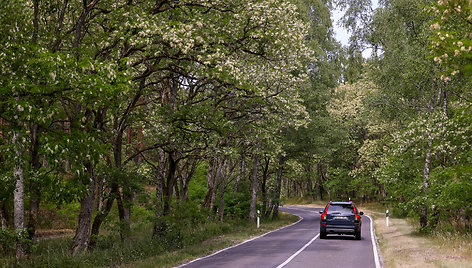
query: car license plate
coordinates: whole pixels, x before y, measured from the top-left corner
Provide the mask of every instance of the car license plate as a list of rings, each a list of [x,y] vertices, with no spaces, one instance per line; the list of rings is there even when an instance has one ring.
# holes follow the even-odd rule
[[[336,217],[336,220],[346,220],[349,218],[342,216],[338,217]]]

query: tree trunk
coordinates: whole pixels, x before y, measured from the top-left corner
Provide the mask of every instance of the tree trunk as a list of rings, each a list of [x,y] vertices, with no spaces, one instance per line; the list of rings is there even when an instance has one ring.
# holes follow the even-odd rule
[[[214,187],[216,187],[215,182],[217,164],[216,163],[216,152],[215,155],[209,162],[208,175],[207,184],[207,188],[205,197],[204,206],[205,207],[212,209],[211,202],[213,190]]]
[[[179,183],[177,183],[179,180],[180,184],[182,184],[182,180],[181,176],[178,176],[178,174],[177,170],[179,169],[177,165],[176,170],[176,177],[174,185],[174,189],[173,191],[175,195],[175,199],[178,200],[180,200],[180,194]]]
[[[155,238],[159,236],[164,230],[160,220],[163,214],[163,206],[164,190],[165,180],[166,168],[165,170],[166,162],[166,157],[164,151],[160,148],[159,153],[158,165],[155,170],[157,179],[156,182],[156,196],[155,215],[156,219],[154,223],[153,232],[152,237]]]
[[[93,210],[95,185],[94,170],[92,163],[87,163],[86,167],[89,177],[89,184],[88,191],[84,193],[84,195],[81,200],[81,205],[78,223],[78,225],[71,250],[72,255],[74,256],[85,251],[87,249],[89,240],[90,232],[91,219]],[[82,183],[87,183],[86,181]]]
[[[191,159],[187,160],[192,162],[188,165],[189,167],[183,175],[182,177],[182,181],[181,192],[180,197],[181,201],[188,201],[189,197],[188,194],[188,190],[189,184],[191,179],[195,173],[196,168],[200,162],[196,159]]]
[[[470,214],[467,209],[465,212],[464,222],[464,226],[466,231],[469,231],[471,227],[470,220]]]
[[[251,198],[250,209],[249,218],[250,222],[254,222],[255,220],[256,209],[257,193],[257,187],[258,183],[257,178],[257,173],[259,162],[259,156],[255,154],[254,159],[253,175],[252,184],[252,191]]]
[[[25,222],[24,217],[24,182],[23,171],[21,167],[17,165],[18,169],[15,168],[16,185],[14,197],[15,203],[15,216],[14,220],[15,224],[15,230],[18,234],[18,228],[24,229]],[[33,239],[36,229],[36,224],[39,211],[40,194],[38,182],[31,179],[30,186],[30,190],[31,194],[30,199],[30,207],[28,225],[28,238]],[[31,160],[34,171],[40,170],[38,151],[39,143],[37,134],[38,130],[38,126],[35,123],[31,129]],[[33,32],[32,41],[35,45],[37,42],[39,27],[39,0],[33,0]],[[16,257],[19,258],[25,254],[25,246],[20,241],[17,245]],[[20,206],[17,202],[21,202],[21,210],[17,210],[17,205]],[[17,157],[20,158],[21,152],[17,149]],[[17,214],[21,212],[21,215],[17,223]],[[15,140],[18,142],[18,135]]]
[[[105,179],[102,177],[97,177],[96,190],[95,211],[101,211],[103,210],[103,206],[106,198],[104,193],[105,189]]]
[[[220,222],[223,222],[224,212],[224,197],[225,189],[226,185],[225,185],[227,178],[228,174],[227,169],[227,156],[224,156],[224,160],[222,165],[220,175],[221,177],[220,182],[221,180],[220,187],[220,195],[219,214],[219,218]]]
[[[189,169],[188,165],[190,160],[188,158],[187,160],[185,163],[185,164],[180,163],[181,167],[178,169],[180,169],[178,179],[178,188],[176,185],[175,190],[177,191],[178,189],[178,193],[176,193],[176,197],[177,197],[179,201],[183,201],[183,196],[184,186],[186,178],[186,174],[188,167]]]
[[[235,192],[237,192],[239,191],[239,187],[240,181],[244,178],[245,174],[245,156],[244,151],[241,157],[240,167],[238,175],[236,179]]]
[[[37,181],[31,181],[30,184],[30,198],[29,202],[30,204],[29,208],[28,229],[27,227],[28,233],[28,239],[32,240],[34,238],[36,230],[38,216],[39,212],[41,195],[40,188]]]
[[[218,157],[216,162],[217,164],[217,166],[215,168],[216,170],[214,178],[214,185],[212,189],[210,201],[210,208],[214,208],[216,211],[216,207],[215,204],[217,192],[218,184],[220,182],[222,165],[223,165],[221,157]]]
[[[88,249],[93,249],[93,248],[96,244],[98,238],[100,227],[103,222],[108,215],[111,210],[114,201],[118,193],[118,187],[116,183],[112,184],[112,188],[108,197],[105,201],[105,204],[102,209],[98,212],[93,221],[90,238],[89,239],[90,243],[89,241]]]
[[[317,168],[319,172],[319,175],[318,180],[316,184],[316,189],[317,199],[318,201],[323,200],[323,190],[322,183],[324,179],[324,177],[323,162],[322,164],[321,162],[317,164]]]
[[[132,200],[133,196],[129,188],[127,190],[123,192],[123,216],[122,223],[125,224],[121,226],[123,226],[124,237],[128,237],[130,230],[130,219]]]
[[[130,228],[130,216],[131,196],[127,189],[123,189],[127,185],[121,185],[122,191],[119,191],[119,185],[117,185],[116,200],[117,198],[117,206],[121,228],[120,229],[120,236],[123,241],[128,235]],[[126,129],[125,127],[120,127],[115,138],[114,143],[114,152],[115,167],[118,172],[121,172],[122,168],[122,157],[123,135]],[[139,94],[133,99],[132,105],[134,105],[138,98]],[[113,178],[116,183],[119,178]],[[128,138],[129,140],[131,135],[130,134]]]
[[[14,134],[12,143],[14,144],[16,152],[16,162],[14,169],[15,186],[14,195],[14,221],[15,233],[20,236],[23,237],[25,231],[25,219],[24,200],[25,196],[24,189],[24,173],[23,168],[21,165],[21,150],[19,138],[20,134],[19,132],[15,132]],[[19,259],[25,256],[25,245],[21,240],[16,243],[16,258]]]
[[[170,152],[168,154],[169,163],[169,167],[167,177],[166,185],[164,188],[164,205],[163,214],[164,216],[169,214],[170,212],[174,186],[176,179],[175,172],[176,174],[176,169],[178,162],[174,158],[172,154],[174,153]]]
[[[312,180],[311,175],[311,166],[309,165],[308,164],[306,168],[307,178],[306,184],[307,190],[307,194],[311,197],[311,201],[313,202],[315,198],[314,197],[314,193]]]
[[[277,181],[275,194],[275,198],[273,201],[273,210],[272,219],[276,219],[278,216],[278,210],[280,203],[281,192],[282,180],[283,170],[284,160],[285,160],[283,156],[279,156],[279,164],[277,172]]]
[[[37,180],[32,179],[34,180],[30,180],[30,189],[29,187],[30,195],[30,200],[28,224],[28,237],[31,241],[33,239],[35,234],[40,204],[41,195],[40,186]],[[41,166],[39,154],[39,148],[38,127],[35,123],[31,128],[31,150],[30,148],[31,157],[30,161],[33,169],[36,173],[40,170]]]
[[[123,203],[122,193],[120,192],[118,182],[118,174],[116,174],[114,178],[112,178],[111,184],[111,188],[110,193],[107,200],[102,201],[105,203],[105,207],[100,211],[94,219],[92,227],[90,242],[89,248],[93,248],[96,243],[101,225],[105,219],[108,215],[113,205],[115,198],[117,202],[117,207],[119,219],[121,223],[125,223],[126,225],[120,224],[120,237],[123,242],[129,232],[129,221],[126,221],[126,215],[125,206]],[[120,172],[122,169],[122,152],[123,136],[125,128],[114,127],[117,128],[117,133],[113,141],[113,153],[115,172]]]
[[[285,179],[284,181],[286,193],[286,197],[289,198],[291,197],[291,186],[290,181],[289,179]]]
[[[262,202],[263,202],[262,209],[262,215],[266,215],[266,214],[268,210],[268,205],[267,186],[267,182],[269,169],[270,159],[271,158],[267,157],[266,156],[265,161],[263,168],[263,172],[261,188]]]

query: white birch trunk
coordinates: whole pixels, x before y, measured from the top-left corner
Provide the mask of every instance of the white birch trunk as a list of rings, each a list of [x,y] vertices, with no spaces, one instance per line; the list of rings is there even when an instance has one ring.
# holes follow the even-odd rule
[[[19,138],[19,132],[15,132],[13,138],[13,143],[15,147],[16,153],[17,163],[14,168],[15,187],[14,194],[14,225],[16,234],[23,236],[25,232],[25,220],[24,199],[25,195],[24,190],[24,174],[23,169],[20,163],[21,153]],[[16,258],[18,259],[24,257],[25,251],[24,244],[20,241],[16,243]]]

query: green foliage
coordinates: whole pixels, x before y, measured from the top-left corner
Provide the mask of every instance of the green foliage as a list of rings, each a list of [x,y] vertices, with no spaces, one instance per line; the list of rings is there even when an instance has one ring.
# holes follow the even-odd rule
[[[445,223],[449,223],[457,229],[463,229],[460,217],[470,217],[472,210],[472,182],[471,178],[472,172],[472,166],[469,164],[464,164],[462,165],[458,165],[448,168],[443,168],[436,170],[433,174],[433,180],[434,182],[432,192],[433,203],[441,213],[440,216],[440,220]]]
[[[205,197],[207,184],[208,172],[208,165],[205,161],[205,163],[199,164],[196,169],[195,173],[189,185],[189,198],[191,201],[198,202],[199,200],[203,200]]]
[[[249,190],[250,186],[248,181],[243,181],[245,182],[240,183],[239,192],[230,191],[225,194],[225,219],[247,219],[250,209],[250,192]]]
[[[0,253],[1,251],[3,256],[8,256],[15,253],[16,249],[16,243],[21,243],[30,249],[34,248],[32,241],[28,239],[28,235],[26,229],[22,232],[17,233],[8,229],[3,229],[1,230],[0,231]]]
[[[430,26],[431,30],[429,46],[432,50],[434,56],[434,60],[440,64],[444,70],[444,74],[441,78],[445,81],[449,81],[460,73],[462,73],[469,77],[472,73],[472,57],[470,52],[472,49],[472,28],[471,24],[472,20],[472,5],[470,1],[466,0],[452,1],[445,0],[432,3],[429,8],[430,13],[433,18],[430,22]]]
[[[0,230],[0,250],[5,256],[14,252],[15,248],[16,237],[14,233],[14,232],[11,231],[7,229],[3,230]]]
[[[48,202],[45,199],[41,204],[42,208],[38,220],[38,229],[75,229],[76,225],[77,216],[80,210],[80,202],[67,202],[59,204],[55,200]]]

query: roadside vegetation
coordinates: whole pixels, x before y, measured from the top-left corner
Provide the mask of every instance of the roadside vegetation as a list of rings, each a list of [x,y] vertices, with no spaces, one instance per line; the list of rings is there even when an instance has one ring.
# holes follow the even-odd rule
[[[413,218],[415,230],[432,237],[470,235],[472,206],[472,61],[472,2],[468,0],[383,0],[374,8],[370,0],[179,0],[136,1],[132,0],[94,0],[72,1],[6,0],[0,8],[0,204],[0,247],[2,261],[27,265],[112,265],[138,261],[191,245],[254,224],[258,209],[264,219],[279,220],[279,207],[284,200],[354,200],[357,204],[375,202],[388,205],[394,215]],[[335,6],[346,12],[341,23],[353,34],[347,47],[343,47],[335,40],[330,12]],[[58,239],[43,239],[47,232],[68,234]],[[361,53],[370,48],[370,57],[364,58]]]
[[[298,220],[295,216],[283,213],[275,220],[268,218],[261,219],[261,225],[258,230],[255,223],[248,222],[247,219],[231,219],[222,223],[214,219],[207,219],[198,207],[189,204],[185,207],[173,208],[178,216],[166,219],[167,229],[164,236],[155,239],[149,236],[153,228],[153,216],[151,212],[141,208],[136,208],[132,216],[135,220],[125,241],[120,238],[120,227],[116,225],[119,221],[117,213],[111,213],[108,221],[104,223],[102,237],[97,243],[93,251],[75,256],[70,255],[70,247],[72,243],[73,232],[63,232],[51,230],[39,236],[32,246],[29,256],[16,263],[14,256],[3,255],[0,259],[0,267],[106,267],[110,266],[127,267],[173,267],[177,265],[239,243],[251,238],[282,227]],[[55,212],[45,210],[50,216],[54,215],[56,224],[67,219],[58,215],[71,208],[56,208]],[[70,224],[69,228],[73,229],[75,224]]]
[[[439,229],[430,233],[419,232],[419,223],[412,218],[406,217],[401,217],[394,213],[389,213],[389,227],[386,226],[385,207],[378,204],[370,204],[364,204],[362,208],[366,213],[374,219],[374,226],[380,249],[381,256],[385,267],[469,267],[472,262],[472,238],[470,232],[456,232],[458,231]]]

